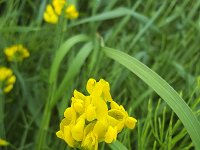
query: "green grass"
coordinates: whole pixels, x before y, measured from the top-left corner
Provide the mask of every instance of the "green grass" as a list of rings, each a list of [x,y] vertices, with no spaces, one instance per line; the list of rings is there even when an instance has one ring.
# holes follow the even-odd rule
[[[98,79],[103,78],[110,83],[112,97],[126,108],[131,116],[135,117],[138,121],[136,128],[132,130],[124,129],[119,135],[117,141],[110,145],[101,143],[98,149],[135,149],[142,150],[153,149],[182,150],[199,149],[200,95],[200,86],[196,80],[200,73],[200,50],[199,45],[200,31],[199,16],[200,2],[192,0],[174,1],[167,0],[163,2],[150,0],[143,1],[139,0],[135,2],[129,0],[125,1],[76,1],[81,16],[76,20],[65,22],[61,20],[56,26],[43,22],[43,12],[48,1],[18,0],[0,0],[0,64],[11,67],[17,77],[17,81],[12,92],[0,98],[0,118],[4,117],[3,122],[0,126],[0,135],[10,142],[10,146],[2,149],[13,150],[28,150],[32,149],[57,150],[71,149],[64,142],[56,137],[55,133],[59,128],[60,121],[63,117],[64,110],[69,106],[71,97],[74,89],[87,93],[85,87],[87,80],[91,77]],[[16,64],[7,62],[3,52],[4,47],[20,43],[24,44],[30,51],[30,57],[21,63]]]

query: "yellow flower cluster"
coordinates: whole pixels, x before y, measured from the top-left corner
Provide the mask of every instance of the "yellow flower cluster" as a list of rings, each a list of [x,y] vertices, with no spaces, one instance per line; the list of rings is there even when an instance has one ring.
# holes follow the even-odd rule
[[[77,18],[79,14],[76,9],[76,7],[72,4],[67,4],[66,0],[54,0],[52,1],[52,5],[50,4],[48,4],[44,13],[44,20],[49,23],[56,24],[58,21],[59,16],[62,14],[63,8],[65,9],[64,12],[65,18],[71,19],[75,19]]]
[[[60,126],[60,130],[56,133],[57,137],[62,139],[71,147],[75,147],[83,149],[94,150],[98,150],[98,143],[105,141],[106,143],[110,143],[116,140],[118,134],[125,126],[131,129],[135,128],[135,125],[137,121],[134,117],[129,117],[127,113],[122,105],[118,105],[112,98],[110,92],[110,88],[109,83],[102,79],[98,82],[94,79],[89,79],[87,83],[86,88],[90,96],[86,96],[76,90],[74,92],[74,97],[72,97],[71,107],[67,108],[64,113],[65,118],[61,121]]]
[[[8,146],[9,145],[9,141],[8,143],[7,141],[0,138],[0,146]]]
[[[13,73],[11,69],[4,67],[0,67],[0,90],[5,91],[3,92],[7,93],[11,91],[16,80],[15,74],[14,76]]]
[[[25,58],[29,57],[30,54],[29,54],[28,50],[24,47],[22,46],[24,45],[18,44],[19,45],[14,45],[10,47],[6,48],[5,48],[4,52],[9,62],[10,61],[16,62],[21,61]]]

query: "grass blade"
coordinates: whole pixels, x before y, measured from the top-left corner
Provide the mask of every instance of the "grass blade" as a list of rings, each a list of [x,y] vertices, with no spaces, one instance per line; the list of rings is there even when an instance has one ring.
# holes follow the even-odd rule
[[[113,49],[105,47],[102,47],[102,49],[109,58],[113,59],[121,64],[135,74],[140,78],[147,84],[156,91],[156,92],[162,99],[166,101],[166,102],[177,115],[182,122],[190,136],[194,144],[196,149],[200,149],[200,124],[196,116],[195,116],[190,108],[185,102],[171,86],[163,79],[157,74],[145,65],[136,59],[123,52]]]
[[[55,98],[53,100],[53,104],[52,104],[53,106],[56,102],[63,94],[66,90],[68,84],[72,81],[75,76],[76,75],[77,75],[81,68],[81,67],[84,63],[86,59],[90,53],[93,47],[93,46],[92,42],[89,42],[85,44],[81,49],[77,55],[72,62],[64,77],[64,78],[61,83],[56,92]]]
[[[122,143],[117,140],[116,141],[111,143],[112,144],[107,145],[113,150],[128,150]]]
[[[61,45],[61,46],[56,53],[53,63],[51,67],[50,80],[49,78],[50,82],[51,83],[52,83],[57,79],[57,75],[59,67],[60,64],[63,59],[67,53],[68,53],[72,46],[73,46],[77,43],[82,42],[88,40],[88,37],[85,35],[79,34],[81,35],[77,35],[69,39]]]
[[[121,7],[110,11],[104,12],[100,14],[83,19],[71,25],[72,26],[86,23],[91,22],[100,21],[112,19],[120,17],[127,15],[130,15],[143,22],[147,22],[149,19],[146,17],[132,10],[125,8]]]

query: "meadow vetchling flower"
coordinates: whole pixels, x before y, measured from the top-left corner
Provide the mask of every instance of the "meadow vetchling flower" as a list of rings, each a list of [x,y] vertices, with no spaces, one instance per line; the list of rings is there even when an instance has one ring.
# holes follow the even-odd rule
[[[0,146],[8,146],[9,144],[10,143],[5,140],[0,138]]]
[[[74,90],[74,95],[71,100],[71,107],[67,108],[64,113],[65,118],[61,121],[60,126],[60,130],[56,133],[57,137],[63,139],[70,147],[74,147],[82,149],[93,150],[98,150],[98,143],[105,141],[107,143],[111,143],[117,139],[117,134],[125,127],[132,129],[134,129],[137,121],[134,117],[130,117],[122,105],[118,105],[112,98],[110,92],[110,88],[109,83],[102,79],[98,82],[94,79],[89,79],[87,83],[86,88],[89,94],[88,96],[84,95],[76,90]],[[107,104],[110,104],[110,110],[109,108]]]
[[[1,90],[5,93],[7,93],[11,91],[16,80],[15,74],[14,76],[13,73],[11,69],[5,67],[1,67],[0,65],[0,90]]]
[[[45,21],[49,23],[50,23],[54,24],[58,22],[58,17],[54,11],[52,6],[49,4],[48,4],[46,8],[46,11],[45,11],[43,16]]]
[[[23,45],[19,44],[18,45],[14,45],[6,48],[5,47],[4,52],[8,60],[8,61],[19,62],[24,60],[22,59],[29,57],[30,53],[29,55],[29,52]]]
[[[43,16],[45,21],[52,24],[56,24],[58,21],[59,16],[62,14],[63,9],[65,9],[63,13],[64,13],[64,17],[70,19],[76,19],[79,15],[78,10],[77,12],[76,8],[74,4],[68,4],[66,0],[53,0],[52,3],[53,4],[48,4],[45,11]]]

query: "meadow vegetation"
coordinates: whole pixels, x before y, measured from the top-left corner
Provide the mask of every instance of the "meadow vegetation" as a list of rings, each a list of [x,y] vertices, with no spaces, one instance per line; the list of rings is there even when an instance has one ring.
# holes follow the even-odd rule
[[[76,6],[78,13],[78,18],[72,20],[61,14],[57,23],[49,23],[44,20],[44,12],[50,1],[44,0],[0,0],[0,66],[5,66],[11,69],[17,78],[12,90],[8,93],[3,92],[0,79],[0,138],[8,141],[9,145],[1,148],[7,150],[28,150],[32,149],[43,150],[65,150],[72,149],[63,141],[56,137],[56,133],[59,129],[60,122],[63,118],[63,114],[66,108],[70,106],[74,89],[87,94],[85,86],[89,78],[93,78],[97,80],[104,79],[109,82],[112,98],[119,104],[123,105],[129,115],[137,119],[136,127],[132,130],[126,128],[119,133],[116,141],[110,144],[102,142],[98,145],[100,150],[106,149],[155,150],[159,149],[164,150],[185,150],[200,149],[200,42],[200,1],[190,0],[166,0],[162,1],[156,0],[136,0],[97,0],[85,1],[67,0],[67,2],[72,3]],[[16,44],[21,44],[29,51],[30,55],[22,61],[8,61],[4,49]]]

